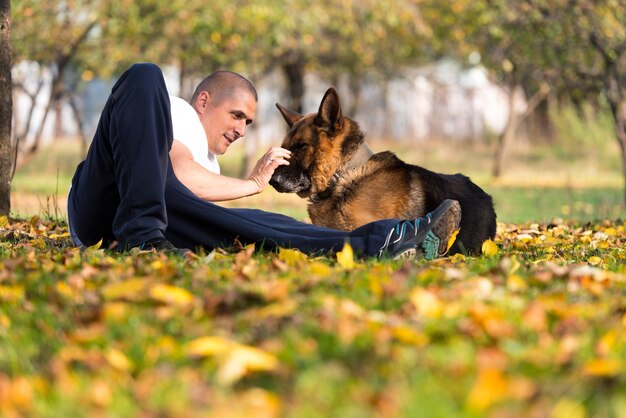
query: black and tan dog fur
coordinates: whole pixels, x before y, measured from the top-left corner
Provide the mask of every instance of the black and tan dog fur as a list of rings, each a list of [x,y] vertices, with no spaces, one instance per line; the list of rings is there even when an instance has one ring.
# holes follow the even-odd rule
[[[371,153],[364,142],[364,135],[356,122],[342,115],[339,97],[335,89],[330,88],[323,97],[317,114],[301,115],[276,104],[289,126],[289,130],[281,147],[291,150],[292,154],[289,166],[280,166],[275,172],[270,183],[277,191],[295,193],[309,200],[308,211],[313,224],[344,230],[352,230],[372,221],[391,218],[414,219],[423,216],[434,209],[447,198],[459,201],[462,211],[462,217],[460,231],[450,253],[480,253],[482,244],[486,239],[494,237],[496,229],[496,217],[491,197],[464,175],[458,174],[439,174],[418,166],[405,163],[391,152]]]

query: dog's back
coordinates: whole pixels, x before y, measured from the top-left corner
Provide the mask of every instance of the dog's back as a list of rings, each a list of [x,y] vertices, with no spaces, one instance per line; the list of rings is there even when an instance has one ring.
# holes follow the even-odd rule
[[[416,183],[422,188],[423,202],[426,212],[432,211],[446,199],[453,199],[460,202],[462,213],[460,231],[450,253],[461,253],[480,254],[483,241],[487,239],[494,239],[496,231],[496,215],[491,196],[483,190],[466,176],[461,174],[444,174],[436,173],[419,166],[407,164],[413,175],[419,179]]]

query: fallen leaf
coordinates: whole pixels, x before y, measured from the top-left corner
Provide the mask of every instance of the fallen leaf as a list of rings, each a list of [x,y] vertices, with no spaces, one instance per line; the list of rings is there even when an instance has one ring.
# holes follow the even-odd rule
[[[205,357],[223,353],[231,349],[236,343],[228,339],[218,336],[205,336],[193,340],[187,343],[184,348],[184,351],[187,355],[197,357]]]
[[[587,261],[590,265],[595,266],[600,265],[598,264],[602,263],[602,259],[600,257],[596,256],[591,256]]]
[[[453,232],[448,240],[445,253],[447,253],[454,243],[460,231],[460,228],[459,228],[454,231]]]
[[[0,285],[0,301],[9,302],[18,302],[23,300],[25,295],[24,288],[20,286],[8,286]]]
[[[229,385],[236,382],[250,372],[259,371],[270,371],[276,369],[279,363],[277,358],[274,355],[257,348],[238,344],[234,346],[220,366],[218,372],[218,380],[223,384]]]
[[[300,251],[296,249],[288,249],[280,247],[279,250],[278,258],[285,263],[290,266],[294,266],[302,263],[308,260],[308,256]]]
[[[126,372],[130,372],[134,367],[132,363],[125,354],[118,350],[113,348],[109,348],[104,354],[106,361],[115,369],[119,371]]]
[[[101,293],[104,298],[108,300],[118,299],[137,300],[145,297],[145,291],[149,284],[148,279],[142,278],[136,278],[118,282],[111,283],[102,287]]]
[[[179,287],[162,284],[158,284],[152,287],[151,287],[149,292],[152,299],[165,304],[183,308],[191,306],[194,302],[194,298],[192,294],[186,290]]]
[[[437,318],[442,315],[444,306],[437,296],[437,295],[430,291],[420,288],[416,288],[411,291],[410,300],[416,309],[419,316],[422,316],[428,318]]]
[[[87,247],[87,250],[96,251],[94,250],[99,250],[103,242],[102,238],[100,241],[99,241],[95,244],[91,246]]]
[[[580,403],[574,400],[565,398],[558,401],[552,410],[549,417],[552,418],[586,418],[587,416],[584,406]]]
[[[498,251],[498,248],[494,241],[490,240],[492,239],[488,239],[483,242],[482,247],[482,254],[486,255],[487,256],[493,256],[497,255]]]
[[[467,397],[467,403],[470,408],[474,410],[481,411],[485,410],[494,404],[506,398],[508,391],[508,383],[506,378],[501,371],[494,369],[485,369],[480,371]]]
[[[353,250],[351,246],[348,242],[345,242],[342,250],[336,253],[337,261],[340,266],[347,270],[353,269],[355,267],[354,256]]]
[[[622,371],[623,367],[622,362],[616,359],[609,359],[597,358],[587,362],[583,368],[583,372],[585,375],[601,377],[610,377],[619,375]]]

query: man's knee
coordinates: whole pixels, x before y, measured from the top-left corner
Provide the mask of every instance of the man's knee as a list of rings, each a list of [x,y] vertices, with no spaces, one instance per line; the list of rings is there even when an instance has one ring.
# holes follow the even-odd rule
[[[133,79],[133,83],[141,83],[154,86],[156,82],[157,83],[164,83],[164,77],[161,69],[157,65],[150,63],[136,63],[131,66],[128,70],[128,76]]]
[[[113,88],[112,91],[113,98],[117,100],[119,97],[132,91],[144,95],[148,94],[151,98],[154,94],[160,95],[167,94],[167,89],[162,71],[157,65],[150,63],[138,63],[133,65],[128,69],[124,73]]]

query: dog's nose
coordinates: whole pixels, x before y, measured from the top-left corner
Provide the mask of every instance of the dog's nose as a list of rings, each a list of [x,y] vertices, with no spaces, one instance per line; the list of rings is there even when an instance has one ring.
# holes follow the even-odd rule
[[[270,185],[275,188],[278,192],[285,193],[291,192],[287,187],[287,180],[283,170],[280,169],[283,167],[278,167],[274,172],[269,182]]]
[[[289,170],[288,167],[282,166],[277,168],[271,178],[269,184],[279,192],[284,193],[298,193],[309,189],[311,185],[310,179],[302,173],[294,173]]]

